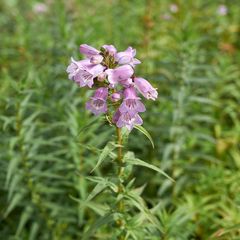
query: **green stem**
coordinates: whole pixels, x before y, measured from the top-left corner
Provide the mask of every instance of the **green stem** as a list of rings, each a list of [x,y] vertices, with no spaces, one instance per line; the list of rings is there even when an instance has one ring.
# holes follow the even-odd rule
[[[123,143],[121,129],[117,127],[116,126],[116,131],[118,147],[118,152],[117,159],[119,167],[118,172],[118,178],[119,182],[118,189],[118,195],[122,193],[124,188],[123,189],[122,178],[124,172],[124,168],[123,163],[124,165],[123,158],[123,154],[122,150],[123,146],[122,145]],[[121,199],[118,204],[118,211],[123,214],[125,206],[124,205],[124,201]],[[122,227],[124,223],[123,222],[122,220],[118,220],[117,223],[118,226],[121,227]],[[121,234],[118,239],[120,240],[124,239],[124,236]]]
[[[122,137],[121,128],[116,127],[117,138],[118,146],[118,157],[117,159],[120,167],[119,168],[118,173],[118,177],[121,178],[123,174],[124,169],[123,165],[123,161],[122,146]]]

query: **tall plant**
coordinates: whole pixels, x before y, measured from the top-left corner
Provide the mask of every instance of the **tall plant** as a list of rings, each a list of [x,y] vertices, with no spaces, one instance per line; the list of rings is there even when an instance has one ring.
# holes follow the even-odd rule
[[[135,58],[136,50],[129,46],[125,51],[117,52],[116,48],[112,45],[102,45],[100,51],[86,44],[80,45],[80,51],[86,58],[83,60],[77,61],[72,58],[70,64],[67,68],[68,78],[74,81],[81,87],[88,87],[95,90],[94,94],[86,104],[86,109],[90,110],[94,115],[104,114],[110,126],[116,128],[116,142],[109,141],[102,152],[96,165],[93,170],[99,167],[101,163],[109,157],[113,159],[117,169],[117,173],[105,178],[99,177],[88,177],[89,180],[97,183],[97,184],[86,200],[90,201],[100,193],[109,189],[112,194],[113,200],[108,206],[103,215],[84,234],[83,239],[87,239],[101,226],[105,224],[113,224],[117,228],[112,234],[118,239],[127,239],[131,236],[135,239],[139,239],[139,232],[148,230],[148,232],[161,232],[161,225],[151,211],[147,207],[144,201],[140,196],[144,187],[135,189],[133,185],[134,181],[132,174],[132,165],[138,165],[152,169],[170,178],[160,169],[139,159],[135,158],[134,153],[125,151],[124,144],[129,134],[134,127],[147,136],[153,145],[153,142],[148,132],[142,127],[143,121],[139,114],[147,110],[138,95],[138,92],[147,99],[156,100],[158,94],[155,88],[146,80],[135,75],[135,67],[142,62]],[[117,150],[117,155],[112,151]],[[135,209],[139,210],[137,215]],[[151,223],[145,225],[142,223]]]

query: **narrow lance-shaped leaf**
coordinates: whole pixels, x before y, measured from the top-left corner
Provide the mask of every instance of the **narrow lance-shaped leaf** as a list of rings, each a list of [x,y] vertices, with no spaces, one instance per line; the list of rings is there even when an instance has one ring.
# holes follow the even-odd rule
[[[146,162],[136,158],[134,156],[132,153],[127,153],[124,158],[127,163],[131,164],[145,167],[153,170],[163,175],[169,179],[174,182],[174,180],[163,171],[159,168],[151,164],[147,163]]]
[[[135,125],[134,128],[135,128],[145,135],[149,140],[150,141],[153,148],[154,148],[154,143],[152,138],[148,131],[143,127],[138,125]]]
[[[79,203],[81,208],[83,208],[87,207],[94,211],[96,213],[101,216],[104,216],[108,211],[109,213],[109,209],[108,206],[101,204],[99,204],[95,202],[89,201],[85,201],[74,197],[70,195],[69,197],[73,200]]]
[[[113,214],[109,213],[104,216],[98,219],[90,228],[83,236],[82,240],[87,240],[102,226],[112,222],[113,220]]]
[[[111,152],[115,149],[117,145],[112,142],[111,142],[107,143],[107,144],[102,151],[99,157],[98,161],[96,165],[91,171],[92,172],[101,165],[101,164]]]
[[[93,189],[91,193],[89,195],[86,200],[89,201],[90,201],[101,192],[106,188],[107,188],[107,185],[105,185],[102,183],[98,183]]]

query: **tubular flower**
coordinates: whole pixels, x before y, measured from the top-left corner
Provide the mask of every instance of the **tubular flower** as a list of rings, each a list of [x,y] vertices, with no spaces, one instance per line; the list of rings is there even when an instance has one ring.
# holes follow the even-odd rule
[[[112,94],[111,97],[112,102],[116,102],[120,100],[122,96],[120,92],[116,92]]]
[[[98,55],[94,55],[90,58],[90,62],[93,64],[100,64],[102,62],[103,58],[103,55],[102,57],[99,53]]]
[[[96,77],[103,72],[104,68],[105,67],[99,64],[97,65],[88,64],[90,65],[82,65],[78,70],[75,76],[74,77],[74,81],[80,85],[80,87],[82,87],[87,86],[91,88],[93,86],[94,82],[94,78]]]
[[[108,55],[115,56],[116,52],[117,54],[117,49],[112,45],[103,45],[102,47],[110,54]]]
[[[108,88],[101,87],[96,90],[94,95],[86,104],[86,109],[89,110],[96,115],[98,115],[102,113],[106,113],[107,111],[107,102],[106,102],[108,95]]]
[[[81,44],[83,45],[80,45],[79,51],[88,58],[90,58],[96,55],[101,54],[99,53],[101,52],[96,49],[86,44]]]
[[[149,99],[156,100],[156,99],[158,95],[158,94],[155,88],[153,88],[151,84],[146,80],[143,78],[134,78],[134,80],[135,86],[140,93],[146,98]]]
[[[119,111],[117,111],[114,116],[113,119],[113,120],[118,128],[127,127],[127,128],[130,132],[134,126],[135,125],[141,125],[143,124],[143,120],[142,119],[137,113],[134,115],[133,116],[127,112],[123,113],[122,113]]]
[[[138,59],[134,58],[136,54],[136,50],[131,47],[128,47],[125,51],[117,53],[116,56],[116,61],[121,65],[125,64],[129,64],[134,67],[136,65],[141,63]]]
[[[143,121],[139,114],[146,111],[145,107],[137,93],[141,93],[145,98],[149,99],[156,100],[158,94],[156,90],[145,78],[135,77],[135,65],[142,63],[135,58],[136,50],[129,46],[125,51],[118,52],[114,45],[103,45],[100,51],[86,44],[82,44],[80,47],[80,52],[85,56],[84,60],[77,61],[72,58],[70,63],[66,70],[69,79],[74,81],[81,87],[87,87],[96,89],[94,94],[86,104],[86,108],[96,115],[102,114],[106,114],[108,120],[119,128],[125,127],[131,131],[135,125],[141,125]]]
[[[74,80],[75,75],[78,73],[79,69],[83,67],[84,66],[89,64],[89,61],[88,60],[76,61],[72,58],[71,57],[71,62],[67,68],[66,71],[68,74],[68,76],[70,80]]]
[[[134,72],[133,68],[129,65],[122,65],[124,66],[120,66],[114,69],[110,69],[106,70],[107,76],[108,74],[108,79],[109,83],[110,83],[114,85],[118,83],[119,83],[123,82],[127,80],[132,76]]]
[[[122,113],[128,113],[132,116],[139,112],[143,112],[146,110],[144,104],[141,102],[139,96],[138,98],[135,90],[134,87],[130,87],[125,89],[123,95],[124,93],[124,99],[122,103],[119,108],[119,111]]]

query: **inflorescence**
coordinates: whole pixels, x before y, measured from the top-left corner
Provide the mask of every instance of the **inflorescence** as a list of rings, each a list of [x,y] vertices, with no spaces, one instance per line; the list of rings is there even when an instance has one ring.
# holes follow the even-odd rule
[[[136,125],[142,125],[143,122],[138,113],[146,111],[145,107],[137,93],[141,93],[145,98],[154,100],[157,98],[158,94],[155,88],[146,80],[144,78],[136,77],[134,73],[135,66],[141,63],[138,59],[135,58],[136,50],[129,46],[124,52],[117,52],[116,48],[112,45],[103,45],[100,50],[100,51],[86,44],[82,44],[80,47],[80,51],[87,59],[76,61],[72,58],[70,63],[66,70],[68,74],[69,79],[74,81],[81,87],[97,88],[94,94],[86,104],[86,108],[96,115],[103,113],[107,115],[113,125],[114,123],[118,128],[127,127],[130,131]],[[114,113],[111,115],[111,109],[114,109]]]

